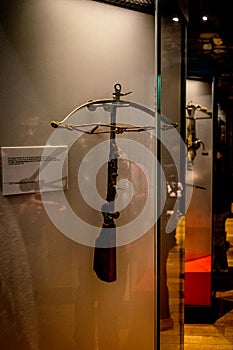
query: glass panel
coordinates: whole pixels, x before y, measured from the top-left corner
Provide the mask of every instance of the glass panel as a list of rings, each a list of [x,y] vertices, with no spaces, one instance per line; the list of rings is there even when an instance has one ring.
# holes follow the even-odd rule
[[[121,133],[123,129],[119,127],[115,138],[119,148],[116,207],[120,214],[115,220],[118,245],[116,251],[116,281],[106,282],[99,279],[93,269],[94,243],[102,228],[104,217],[100,209],[106,198],[108,186],[108,164],[110,148],[110,133],[93,134],[94,124],[87,129],[91,134],[75,130],[59,128],[54,129],[49,125],[52,119],[61,119],[70,111],[91,98],[111,98],[114,82],[121,82],[124,88],[121,93],[133,92],[129,99],[154,110],[154,16],[89,0],[81,1],[28,0],[23,2],[11,1],[1,1],[1,32],[0,49],[1,67],[1,146],[10,147],[57,145],[70,145],[68,153],[68,189],[64,191],[39,192],[7,196],[1,194],[0,249],[1,276],[0,291],[1,296],[0,315],[1,329],[0,340],[1,348],[23,350],[65,350],[154,349],[154,222],[154,157],[154,129],[137,130]],[[154,125],[154,117],[145,109],[129,104],[117,109],[116,120],[118,124],[138,126]],[[100,106],[94,111],[85,108],[73,113],[67,124],[111,123],[111,111]],[[49,161],[47,167],[42,166],[39,189],[43,190],[43,180],[53,185],[50,176],[41,177],[50,167]],[[62,169],[56,174],[61,177]],[[57,161],[53,154],[53,162]]]
[[[47,213],[54,224],[66,236],[72,239],[75,243],[70,243],[72,247],[72,256],[75,262],[78,284],[74,295],[75,341],[79,349],[89,348],[112,349],[129,348],[149,350],[154,348],[154,256],[153,251],[155,214],[154,205],[154,175],[155,163],[154,112],[148,109],[132,103],[122,102],[110,102],[104,103],[100,102],[77,110],[61,123],[56,124],[57,128],[48,141],[50,145],[66,144],[69,148],[70,180],[67,191],[62,194],[41,193]],[[54,209],[51,205],[51,200],[55,203],[59,203],[64,210]],[[117,242],[108,242],[109,236]]]
[[[212,103],[212,83],[203,81],[193,80],[187,80],[187,102],[186,133],[188,149],[188,172],[193,172],[193,195],[185,219],[186,234],[185,245],[185,304],[189,306],[193,305],[206,306],[211,306],[211,292],[212,236],[212,146],[213,120],[212,116],[213,112]],[[198,283],[203,287],[198,291],[195,287]]]
[[[28,299],[36,308],[31,316],[34,322],[38,321],[41,349],[61,348],[94,349],[154,349],[154,291],[154,225],[156,220],[154,203],[155,193],[155,171],[156,167],[155,148],[155,120],[153,111],[136,103],[107,100],[100,100],[75,109],[61,122],[51,121],[54,131],[48,139],[41,159],[39,176],[40,192],[12,197],[4,202],[4,212],[9,218],[8,207],[14,208],[14,214],[10,217],[9,228],[7,222],[2,223],[4,230],[10,231],[12,236],[23,234],[23,243],[19,253],[23,252],[21,265],[28,258],[27,270],[23,269],[22,283],[27,283],[35,292],[35,301],[32,293]],[[44,191],[45,179],[50,183],[50,175],[54,165],[47,160],[56,156],[49,153],[51,146],[68,145],[68,188],[63,191]],[[62,181],[62,164],[57,176]],[[11,245],[18,244],[13,238]],[[30,269],[32,273],[32,282],[30,278]],[[110,237],[114,242],[106,240]]]
[[[176,2],[164,1],[159,1],[157,25],[158,37],[157,49],[158,61],[158,75],[157,98],[159,133],[158,155],[160,158],[161,167],[158,177],[161,181],[160,186],[160,193],[158,205],[161,211],[161,215],[158,224],[158,239],[159,243],[158,250],[158,259],[160,267],[159,276],[159,287],[160,297],[158,301],[160,310],[159,314],[160,318],[160,348],[166,350],[171,343],[173,347],[179,348],[183,348],[183,283],[184,231],[183,217],[185,213],[184,198],[185,144],[182,137],[184,121],[182,119],[185,108],[184,84],[185,74],[184,66],[185,28],[185,20],[181,11]],[[166,129],[162,128],[160,122],[164,117],[170,121],[170,128]],[[176,15],[176,21],[172,20]]]

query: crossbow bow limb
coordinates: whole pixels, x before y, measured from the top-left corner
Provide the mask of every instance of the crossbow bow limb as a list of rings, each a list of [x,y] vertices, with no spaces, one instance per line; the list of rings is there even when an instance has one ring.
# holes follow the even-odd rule
[[[121,134],[125,132],[138,132],[154,130],[156,126],[148,125],[141,126],[116,124],[115,125],[98,122],[97,123],[75,124],[67,123],[68,119],[76,112],[84,108],[86,108],[91,111],[95,111],[97,107],[103,107],[105,111],[110,111],[112,106],[119,107],[132,107],[139,108],[150,114],[152,111],[133,102],[120,100],[120,97],[128,95],[132,92],[122,93],[121,90],[121,84],[118,83],[114,85],[115,93],[114,91],[112,99],[103,99],[91,100],[81,105],[76,108],[66,116],[63,120],[59,121],[52,120],[50,125],[54,128],[64,128],[71,131],[74,130],[82,132],[88,134],[95,134],[110,133],[114,132],[117,134]],[[162,130],[166,130],[177,127],[179,123],[169,121],[167,118],[161,117],[162,121],[161,128]]]
[[[186,105],[186,109],[188,114],[189,115],[185,118],[188,119],[187,130],[187,135],[186,142],[188,153],[188,158],[189,164],[193,164],[194,160],[196,156],[196,152],[202,145],[202,155],[207,157],[208,153],[205,149],[205,145],[203,141],[198,138],[196,134],[196,122],[197,120],[210,119],[212,118],[212,112],[206,108],[206,107],[199,104],[195,104],[191,102],[190,102]],[[195,115],[197,111],[199,111],[206,115],[204,116],[200,116],[196,117]]]

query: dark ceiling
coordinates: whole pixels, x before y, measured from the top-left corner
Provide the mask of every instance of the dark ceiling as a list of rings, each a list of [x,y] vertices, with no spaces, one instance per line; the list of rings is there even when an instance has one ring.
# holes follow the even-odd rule
[[[154,14],[155,0],[94,0],[97,1],[109,4],[126,8],[150,14]]]
[[[200,74],[204,76],[213,75],[216,77],[218,84],[218,91],[220,103],[225,104],[233,103],[233,24],[230,0],[189,0],[189,17],[187,35],[187,46],[188,74]],[[203,15],[208,17],[207,21],[202,20]]]

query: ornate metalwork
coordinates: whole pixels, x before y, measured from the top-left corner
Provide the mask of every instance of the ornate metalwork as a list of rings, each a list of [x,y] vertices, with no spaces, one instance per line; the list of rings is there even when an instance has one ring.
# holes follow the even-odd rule
[[[145,13],[154,15],[155,9],[155,1],[153,0],[93,0],[100,2],[110,4],[117,6],[134,10]]]
[[[207,156],[208,152],[205,151],[205,147],[204,142],[197,137],[196,132],[196,121],[199,120],[204,119],[208,119],[212,118],[212,112],[205,107],[198,104],[194,104],[190,102],[186,105],[186,109],[189,115],[185,118],[188,120],[187,127],[187,137],[186,141],[188,152],[188,168],[191,168],[193,164],[194,160],[196,156],[196,151],[202,146],[203,149],[202,154],[203,156]],[[206,116],[200,117],[195,117],[196,110],[197,111],[199,111],[205,114],[206,114]]]

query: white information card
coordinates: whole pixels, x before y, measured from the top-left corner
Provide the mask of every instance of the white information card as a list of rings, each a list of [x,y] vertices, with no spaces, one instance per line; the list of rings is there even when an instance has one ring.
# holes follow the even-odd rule
[[[67,146],[62,146],[34,146],[12,147],[1,147],[2,163],[2,189],[3,195],[30,193],[50,191],[58,191],[67,189],[68,173]]]

